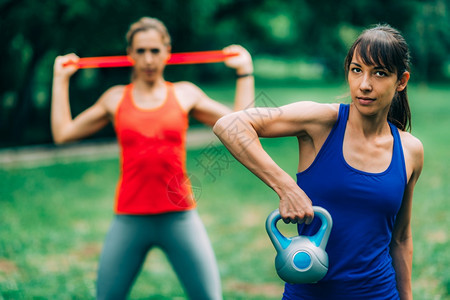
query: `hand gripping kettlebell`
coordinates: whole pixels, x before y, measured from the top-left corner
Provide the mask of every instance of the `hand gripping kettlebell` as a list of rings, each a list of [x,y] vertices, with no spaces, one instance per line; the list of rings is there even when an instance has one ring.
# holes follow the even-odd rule
[[[282,235],[275,224],[282,218],[278,209],[274,210],[268,217],[266,221],[266,230],[277,252],[275,260],[275,265],[278,276],[287,283],[315,283],[324,277],[328,270],[328,256],[325,250],[332,227],[332,218],[328,211],[321,207],[317,206],[313,206],[314,213],[322,220],[322,225],[315,235],[311,236],[297,236],[289,238]]]

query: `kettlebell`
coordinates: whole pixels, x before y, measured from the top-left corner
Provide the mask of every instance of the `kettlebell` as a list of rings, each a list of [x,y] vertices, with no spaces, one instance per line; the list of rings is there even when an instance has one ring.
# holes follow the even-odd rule
[[[276,226],[277,222],[282,218],[278,209],[274,210],[268,217],[266,221],[266,230],[277,252],[275,260],[275,266],[278,276],[287,283],[315,283],[324,277],[328,270],[328,256],[325,250],[332,227],[332,218],[328,211],[321,207],[317,206],[313,206],[314,213],[322,220],[322,225],[315,235],[311,236],[297,236],[289,238],[282,235]]]

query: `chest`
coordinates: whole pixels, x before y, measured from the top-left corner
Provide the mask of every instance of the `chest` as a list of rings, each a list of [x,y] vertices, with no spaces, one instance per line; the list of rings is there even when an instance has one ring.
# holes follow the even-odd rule
[[[343,207],[351,207],[353,212],[362,216],[375,213],[382,219],[386,216],[395,216],[402,201],[405,186],[405,182],[400,158],[394,154],[393,141],[382,146],[369,143],[363,143],[353,140],[347,142],[333,143],[327,145],[316,159],[314,165],[305,172],[297,174],[298,184],[310,197],[317,205],[322,204],[326,207],[337,205],[339,209]]]
[[[148,109],[136,106],[130,99],[124,99],[117,109],[115,127],[119,139],[122,145],[138,145],[158,143],[167,143],[171,145],[178,145],[183,142],[188,126],[188,116],[177,104],[175,99],[168,99],[162,103],[159,107]]]
[[[347,164],[355,169],[370,173],[380,173],[386,170],[389,166],[392,160],[394,143],[393,135],[386,135],[374,138],[368,139],[361,136],[353,134],[347,130],[344,136],[342,148],[343,156]]]

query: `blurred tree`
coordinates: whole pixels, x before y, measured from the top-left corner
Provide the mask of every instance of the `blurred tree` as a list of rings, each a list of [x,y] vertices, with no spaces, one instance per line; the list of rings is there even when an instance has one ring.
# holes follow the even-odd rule
[[[129,6],[128,1],[115,1],[114,6],[105,1],[90,1],[86,0],[72,1],[45,1],[20,0],[3,2],[0,7],[0,36],[6,47],[2,47],[0,52],[2,71],[0,75],[0,86],[1,96],[8,95],[8,103],[2,107],[7,113],[2,114],[0,130],[3,137],[2,141],[4,145],[18,145],[29,142],[36,138],[40,141],[43,137],[36,126],[45,122],[44,128],[48,128],[48,120],[37,118],[38,124],[32,122],[39,113],[36,109],[36,90],[44,84],[50,87],[51,77],[51,61],[55,55],[75,49],[83,49],[88,54],[93,53],[92,49],[97,49],[106,55],[113,53],[119,49],[113,42],[116,33],[126,27],[122,18],[109,18],[109,13],[118,15],[116,11],[126,12]],[[45,110],[48,111],[50,93],[47,92]],[[87,33],[96,33],[95,38],[87,38]],[[46,71],[38,70],[40,64]],[[45,78],[37,77],[38,73]]]
[[[343,80],[343,59],[350,44],[364,27],[378,23],[388,23],[402,31],[411,45],[415,72],[424,81],[449,80],[450,56],[450,28],[448,0],[362,0],[358,1],[342,0],[218,0],[214,1],[198,0],[177,1],[139,0],[0,0],[0,36],[2,43],[0,50],[0,147],[51,142],[49,123],[52,65],[56,55],[74,52],[81,56],[121,55],[125,53],[126,44],[124,37],[130,23],[143,16],[157,17],[166,24],[172,36],[174,52],[219,49],[231,43],[243,44],[254,56],[265,55],[287,59],[300,59],[322,65],[327,80]],[[125,68],[87,70],[77,72],[72,80],[71,105],[74,116],[94,102],[104,90],[114,84],[123,84],[129,81],[129,70]],[[167,68],[166,77],[170,80],[188,79],[194,81],[201,81],[231,78],[230,71],[217,64]],[[113,136],[113,131],[110,127],[96,136]]]
[[[415,12],[414,19],[409,26],[405,33],[407,39],[412,49],[413,61],[413,66],[417,77],[422,81],[448,81],[448,74],[444,68],[449,68],[450,64],[450,2],[443,0],[432,0],[428,1],[421,1],[415,4]]]

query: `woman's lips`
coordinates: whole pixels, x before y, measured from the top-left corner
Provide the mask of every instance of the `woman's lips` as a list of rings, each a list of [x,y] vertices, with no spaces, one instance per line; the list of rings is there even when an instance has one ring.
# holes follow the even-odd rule
[[[365,97],[356,97],[356,98],[361,104],[366,105],[373,103],[376,99],[375,98]]]
[[[148,76],[154,76],[152,75],[156,74],[156,70],[152,69],[145,69],[143,70],[144,74],[146,74]]]

